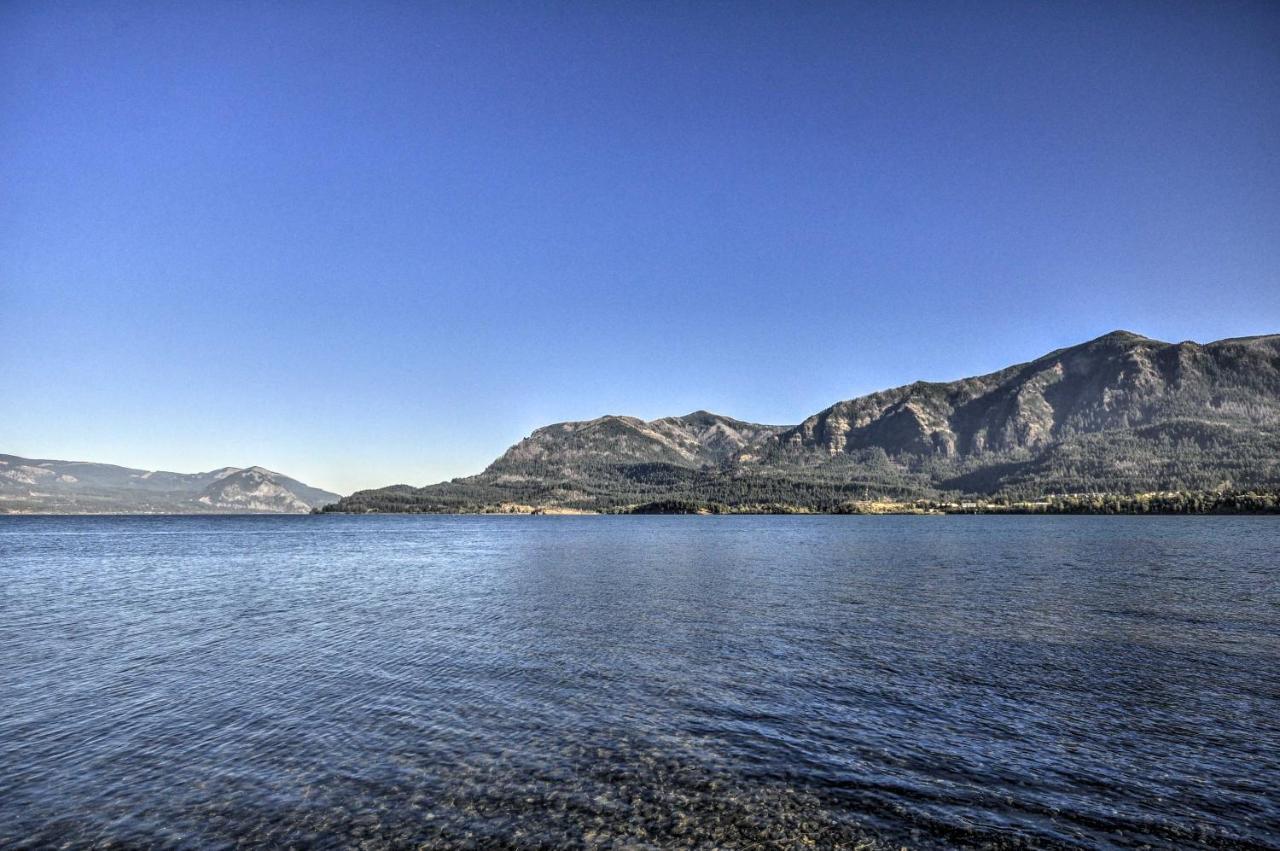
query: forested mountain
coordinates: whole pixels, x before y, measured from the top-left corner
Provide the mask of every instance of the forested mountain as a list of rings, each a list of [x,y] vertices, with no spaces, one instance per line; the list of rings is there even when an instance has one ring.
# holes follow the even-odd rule
[[[0,454],[0,513],[302,513],[337,500],[339,495],[303,484],[289,477],[260,467],[240,468],[228,467],[203,473],[188,474],[144,470],[90,462],[30,459]]]
[[[792,427],[755,425],[704,412],[650,421],[617,415],[546,426],[514,446],[479,475],[423,488],[397,487],[356,493],[335,507],[350,511],[479,510],[509,504],[603,510],[661,499],[712,501],[735,507],[785,504],[830,511],[851,499],[994,495],[1028,499],[1048,494],[1251,488],[1280,486],[1280,335],[1233,339],[1202,345],[1192,342],[1171,344],[1121,331],[986,375],[944,383],[919,382],[837,403]]]

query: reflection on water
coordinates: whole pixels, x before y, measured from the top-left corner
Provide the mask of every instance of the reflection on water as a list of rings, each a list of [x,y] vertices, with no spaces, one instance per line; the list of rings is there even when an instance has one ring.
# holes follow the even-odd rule
[[[1272,518],[327,517],[207,518],[0,518],[0,846],[317,847],[803,846],[1274,847],[1280,844],[1280,525]]]

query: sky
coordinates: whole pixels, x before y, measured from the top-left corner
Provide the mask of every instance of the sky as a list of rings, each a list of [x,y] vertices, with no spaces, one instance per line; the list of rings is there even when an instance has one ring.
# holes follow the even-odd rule
[[[1280,332],[1280,4],[1237,2],[642,3],[18,2],[0,2],[0,452],[189,472],[256,463],[342,493],[401,482],[419,485],[475,472],[538,425],[615,413],[651,418],[706,409],[762,423],[794,423],[836,401],[902,383],[977,375],[1121,328],[1176,342]]]

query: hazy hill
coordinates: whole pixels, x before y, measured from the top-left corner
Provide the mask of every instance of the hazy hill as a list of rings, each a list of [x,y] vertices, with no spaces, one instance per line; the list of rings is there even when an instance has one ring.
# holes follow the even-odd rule
[[[228,467],[204,473],[186,474],[135,469],[100,463],[24,458],[0,454],[0,513],[232,513],[247,512],[300,513],[337,500],[339,495],[313,487],[260,467],[242,468]]]
[[[215,510],[242,510],[289,513],[303,513],[332,502],[338,498],[336,494],[309,486],[287,476],[256,466],[245,469],[237,470],[216,480],[203,489],[196,501]]]
[[[651,421],[618,415],[546,426],[514,446],[479,475],[425,488],[397,487],[353,494],[337,506],[345,510],[469,510],[506,503],[602,509],[661,498],[713,500],[735,505],[780,502],[827,509],[854,497],[1001,494],[1024,497],[1060,493],[1265,486],[1280,485],[1280,335],[1174,345],[1119,331],[991,374],[944,383],[919,382],[836,403],[791,427],[757,425],[703,412]]]

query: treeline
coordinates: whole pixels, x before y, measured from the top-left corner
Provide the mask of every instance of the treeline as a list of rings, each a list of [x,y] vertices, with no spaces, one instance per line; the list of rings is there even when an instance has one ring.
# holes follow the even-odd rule
[[[711,482],[696,478],[671,489],[588,492],[578,483],[562,482],[551,485],[528,483],[500,486],[465,480],[418,489],[403,486],[357,493],[325,508],[323,512],[368,513],[491,513],[512,505],[554,506],[606,513],[662,514],[779,514],[802,513],[849,514],[937,514],[948,513],[1005,514],[1280,514],[1280,489],[1166,491],[1134,494],[1101,492],[1044,496],[1030,499],[1003,495],[988,497],[938,496],[923,498],[908,494],[867,497],[872,488],[848,483],[803,482],[764,477]]]
[[[1135,515],[1158,514],[1280,514],[1280,491],[1262,490],[1258,491],[1196,491],[1141,494],[1085,494],[1052,496],[1039,501],[995,501],[945,507],[944,511],[974,513],[1047,514]]]
[[[810,511],[833,512],[844,503],[874,495],[887,498],[908,499],[923,495],[919,484],[891,476],[860,473],[858,469],[830,471],[823,477],[800,478],[769,473],[729,472],[713,468],[694,469],[660,462],[624,465],[601,465],[567,470],[547,465],[534,474],[496,478],[481,476],[417,488],[402,486],[357,492],[321,510],[327,512],[368,513],[478,513],[508,502],[540,506],[551,505],[602,512],[629,510],[641,504],[664,501],[684,501],[703,506],[718,504],[734,510],[767,506],[802,508]]]
[[[898,502],[880,500],[846,502],[830,510],[816,511],[811,507],[791,504],[764,504],[729,506],[723,503],[676,499],[659,500],[630,508],[626,513],[641,514],[723,514],[746,513],[769,514],[818,513],[868,515],[899,514],[1029,514],[1150,515],[1241,514],[1280,514],[1280,491],[1197,491],[1141,494],[1087,494],[1057,495],[1034,501],[1022,501],[1005,499],[952,501],[924,499]]]

